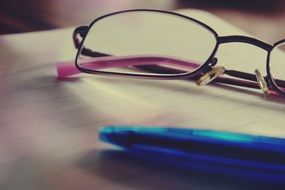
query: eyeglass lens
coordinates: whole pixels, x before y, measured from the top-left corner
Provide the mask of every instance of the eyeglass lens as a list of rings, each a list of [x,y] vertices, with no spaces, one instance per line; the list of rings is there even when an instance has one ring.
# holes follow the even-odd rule
[[[150,74],[142,70],[134,69],[133,65],[157,65],[176,70],[181,74],[192,72],[198,68],[207,61],[216,47],[217,41],[215,34],[205,27],[197,22],[191,20],[178,15],[159,12],[145,11],[133,11],[120,13],[105,17],[95,22],[91,27],[84,41],[76,61],[79,67],[91,70],[125,73]],[[115,58],[111,56],[100,58],[96,58],[84,55],[82,48],[86,48],[93,51],[115,56]],[[157,75],[173,74],[173,72],[163,72],[165,73],[157,72]]]

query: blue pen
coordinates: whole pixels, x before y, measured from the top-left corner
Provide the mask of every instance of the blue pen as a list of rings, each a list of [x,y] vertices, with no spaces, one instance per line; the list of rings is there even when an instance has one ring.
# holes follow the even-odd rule
[[[137,126],[105,126],[100,129],[99,136],[102,141],[116,145],[134,153],[157,159],[161,162],[165,161],[180,165],[189,167],[193,169],[203,170],[209,172],[217,172],[247,177],[261,178],[273,181],[285,183],[285,139],[236,133],[220,131],[195,129],[188,129],[159,127],[151,126],[147,127]]]

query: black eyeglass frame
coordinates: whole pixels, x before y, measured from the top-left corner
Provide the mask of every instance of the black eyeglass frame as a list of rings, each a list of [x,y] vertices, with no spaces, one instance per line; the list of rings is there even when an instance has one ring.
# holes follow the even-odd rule
[[[97,18],[88,26],[81,26],[76,28],[73,33],[73,39],[75,47],[78,49],[75,60],[75,64],[78,70],[85,73],[94,74],[113,75],[129,77],[135,77],[142,78],[167,80],[180,79],[193,79],[195,80],[201,76],[205,72],[210,70],[216,63],[216,59],[215,55],[220,45],[226,43],[238,42],[250,44],[261,48],[267,52],[266,67],[266,72],[267,76],[264,79],[270,89],[280,94],[285,95],[285,81],[281,80],[276,80],[274,79],[270,69],[270,56],[273,49],[277,46],[281,44],[285,43],[285,39],[279,41],[271,45],[258,39],[241,35],[219,36],[215,30],[206,24],[198,20],[182,14],[174,12],[162,10],[146,9],[132,9],[130,10],[126,10],[110,13]],[[80,67],[77,61],[79,56],[82,54],[87,56],[94,57],[111,56],[111,55],[99,52],[93,51],[90,49],[84,47],[84,42],[88,33],[93,26],[99,21],[107,17],[119,14],[131,12],[143,12],[153,12],[174,15],[188,20],[194,22],[203,27],[213,34],[216,39],[216,44],[212,52],[207,60],[199,67],[195,71],[181,74],[173,75],[148,75],[142,74],[122,73],[118,73],[105,71],[93,70]],[[226,70],[225,73],[230,76],[239,78],[247,80],[247,81],[229,78],[221,77],[214,79],[214,82],[240,86],[252,88],[260,88],[257,82],[256,76],[253,74],[232,70]],[[155,66],[148,65],[143,67],[137,66],[135,67],[140,67],[142,69],[150,71],[161,69]]]

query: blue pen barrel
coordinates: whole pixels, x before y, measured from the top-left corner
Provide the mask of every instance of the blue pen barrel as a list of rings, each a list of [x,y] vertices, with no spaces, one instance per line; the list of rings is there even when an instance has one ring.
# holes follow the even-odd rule
[[[231,157],[241,159],[265,162],[285,164],[285,140],[271,137],[265,137],[242,134],[227,132],[203,130],[175,129],[177,128],[147,128],[136,130],[136,128],[110,127],[101,128],[100,135],[100,139],[107,142],[127,148],[137,148],[141,147],[153,149],[157,147],[157,150],[161,149],[161,151],[170,151],[192,153],[215,155],[229,158]]]
[[[235,167],[239,170],[242,168],[254,168],[258,175],[271,175],[272,172],[278,176],[273,179],[280,177],[281,182],[283,179],[285,184],[285,140],[280,138],[276,138],[235,133],[218,131],[191,129],[166,128],[148,127],[114,127],[110,126],[101,128],[100,133],[100,140],[119,146],[137,153],[141,153],[150,155],[157,154],[163,155],[163,159],[172,158],[178,162],[183,161],[189,165],[194,162],[198,165],[202,162],[205,163],[210,163],[211,166],[216,165],[222,165],[228,167]]]

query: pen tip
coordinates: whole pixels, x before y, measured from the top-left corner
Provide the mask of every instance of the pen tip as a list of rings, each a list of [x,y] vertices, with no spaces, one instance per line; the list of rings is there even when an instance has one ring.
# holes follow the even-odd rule
[[[108,136],[113,133],[114,129],[114,127],[112,126],[102,126],[104,127],[100,127],[99,132],[99,138],[100,140],[105,142],[109,142],[109,140]]]

